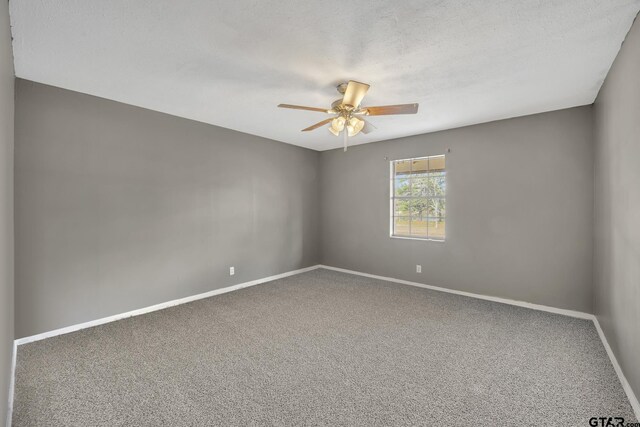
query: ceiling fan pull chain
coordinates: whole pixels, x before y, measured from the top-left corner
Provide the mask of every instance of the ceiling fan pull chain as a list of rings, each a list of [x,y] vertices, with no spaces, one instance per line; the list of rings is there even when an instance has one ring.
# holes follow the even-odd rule
[[[344,129],[343,133],[344,137],[344,152],[348,151],[347,150],[347,146],[348,134],[347,129]]]

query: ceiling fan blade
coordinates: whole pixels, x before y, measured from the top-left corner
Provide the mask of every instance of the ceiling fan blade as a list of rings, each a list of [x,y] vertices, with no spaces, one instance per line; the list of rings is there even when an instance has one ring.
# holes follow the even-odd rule
[[[354,81],[349,81],[345,92],[343,98],[342,105],[349,105],[355,108],[359,106],[362,100],[369,89],[370,85]]]
[[[364,121],[364,125],[362,129],[361,130],[362,133],[367,134],[377,129],[375,126],[368,121],[361,117],[359,117],[360,119]]]
[[[281,108],[296,109],[301,110],[314,111],[318,112],[329,113],[329,110],[320,108],[302,106],[287,104],[279,104],[278,107]]]
[[[407,114],[417,114],[419,104],[416,103],[412,104],[403,104],[399,105],[379,106],[362,108],[367,111],[366,115],[373,116],[384,115]]]
[[[334,118],[332,117],[328,119],[326,119],[311,126],[302,130],[303,132],[308,131],[310,131],[325,125],[331,122]]]

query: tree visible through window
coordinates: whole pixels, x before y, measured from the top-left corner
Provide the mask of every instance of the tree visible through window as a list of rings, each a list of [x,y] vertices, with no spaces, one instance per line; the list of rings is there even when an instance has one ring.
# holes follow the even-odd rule
[[[391,161],[391,236],[406,237],[436,240],[445,240],[446,208],[446,182],[445,155]]]

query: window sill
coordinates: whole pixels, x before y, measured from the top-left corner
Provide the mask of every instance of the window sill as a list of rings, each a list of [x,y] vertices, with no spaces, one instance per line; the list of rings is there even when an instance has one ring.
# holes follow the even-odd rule
[[[400,236],[390,235],[389,237],[393,239],[410,240],[424,241],[440,243],[445,243],[445,240],[433,239],[428,238],[410,237]]]

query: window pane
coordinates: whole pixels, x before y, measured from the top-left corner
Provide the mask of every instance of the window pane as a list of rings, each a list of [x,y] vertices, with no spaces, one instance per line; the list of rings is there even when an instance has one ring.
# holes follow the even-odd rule
[[[402,177],[396,177],[394,181],[394,196],[409,196],[411,189],[409,176]]]
[[[402,160],[394,162],[394,175],[396,176],[400,175],[401,176],[406,176],[410,174],[411,167],[411,163],[410,160]]]
[[[426,216],[422,217],[411,217],[411,236],[413,237],[428,238],[428,221]]]
[[[428,158],[429,162],[429,168],[427,168],[431,171],[444,171],[445,169],[445,156],[443,155],[441,156],[433,156]]]
[[[411,171],[412,175],[422,175],[426,174],[429,170],[428,165],[428,160],[429,159],[426,158],[422,159],[416,159],[412,161]]]
[[[424,176],[412,176],[411,183],[411,195],[416,197],[439,196],[444,196],[446,191],[445,182],[445,178],[443,174],[432,175],[434,174],[429,174]]]
[[[434,174],[430,174],[428,185],[428,194],[432,196],[444,196],[446,193],[446,184],[445,175],[442,173],[438,173]]]
[[[398,217],[409,216],[411,215],[411,199],[394,199],[394,216]]]
[[[411,183],[411,196],[424,197],[429,194],[430,178],[427,176],[412,176]]]
[[[445,236],[445,218],[429,218],[428,223],[428,234],[429,238],[436,240],[444,240]]]
[[[411,216],[417,218],[427,217],[428,207],[429,201],[425,198],[412,198],[409,205]]]
[[[446,217],[446,202],[445,198],[430,198],[428,207],[427,212],[429,217]]]
[[[410,217],[394,217],[394,235],[401,236],[410,236]]]
[[[391,183],[393,187],[392,196],[393,205],[392,210],[392,234],[404,237],[426,238],[438,240],[444,240],[445,232],[446,204],[445,199],[446,194],[445,155],[399,160],[392,162],[392,170]]]

